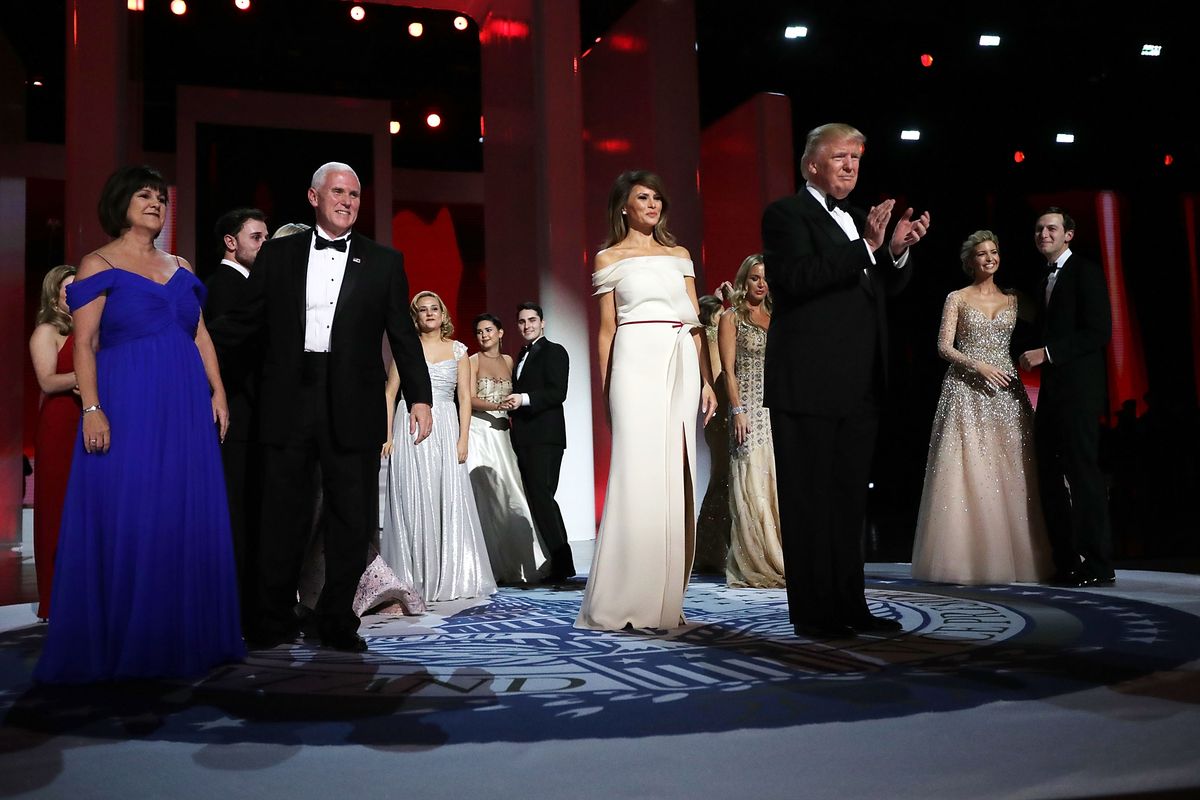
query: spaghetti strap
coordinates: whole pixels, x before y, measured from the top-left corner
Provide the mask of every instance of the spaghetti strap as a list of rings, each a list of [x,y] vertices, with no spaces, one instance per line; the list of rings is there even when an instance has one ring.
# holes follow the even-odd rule
[[[112,269],[116,269],[116,266],[104,256],[97,250],[92,252],[99,257]]]
[[[173,257],[175,257],[177,264],[177,268],[182,268],[182,263],[178,255],[173,255]]]

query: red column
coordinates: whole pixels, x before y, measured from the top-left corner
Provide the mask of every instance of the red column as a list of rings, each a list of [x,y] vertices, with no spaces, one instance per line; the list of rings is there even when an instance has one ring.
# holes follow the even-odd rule
[[[795,192],[794,160],[790,101],[785,95],[761,93],[753,97],[704,130],[701,136],[701,186],[703,206],[705,281],[699,291],[711,293],[721,282],[733,279],[744,257],[761,251],[761,215],[768,203]]]
[[[1095,194],[1095,204],[1101,261],[1106,277],[1112,316],[1112,336],[1107,350],[1108,358],[1109,407],[1105,410],[1108,417],[1127,399],[1135,399],[1141,412],[1145,410],[1143,399],[1148,387],[1140,330],[1137,319],[1125,288],[1121,241],[1121,203],[1116,193],[1105,191]]]
[[[128,25],[126,3],[121,0],[68,0],[66,19],[66,138],[65,252],[68,263],[77,264],[81,257],[108,240],[97,219],[96,206],[103,183],[112,172],[128,159]]]
[[[0,382],[0,405],[5,411],[0,417],[0,542],[21,541],[21,531],[23,420],[24,361],[28,358],[26,346],[28,331],[25,326],[25,245],[26,181],[22,178],[0,178],[0,374],[6,379]]]

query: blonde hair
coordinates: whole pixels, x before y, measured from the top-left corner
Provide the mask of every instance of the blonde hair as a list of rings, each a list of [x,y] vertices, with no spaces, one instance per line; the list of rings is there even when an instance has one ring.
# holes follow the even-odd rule
[[[67,264],[63,264],[55,267],[48,271],[43,280],[39,308],[36,318],[36,324],[52,324],[59,334],[66,335],[72,333],[73,321],[68,309],[63,309],[58,306],[58,299],[63,282],[69,277],[74,277],[77,272],[77,267]]]
[[[974,278],[974,268],[972,262],[975,247],[984,242],[993,242],[999,251],[999,239],[991,230],[978,230],[973,233],[963,242],[960,252],[960,259],[963,271],[969,277]]]
[[[744,259],[737,272],[733,284],[733,296],[731,300],[731,305],[735,315],[735,322],[749,321],[749,305],[746,301],[746,286],[750,273],[756,265],[765,265],[763,254],[753,254]],[[769,315],[773,311],[773,301],[769,291],[762,304]]]
[[[454,329],[449,312],[444,302],[437,293],[429,290],[425,290],[417,293],[413,298],[410,304],[410,314],[416,326],[418,315],[417,306],[422,297],[431,297],[436,300],[441,310],[443,318],[440,328],[440,335],[443,340],[449,340],[453,338]]]
[[[843,123],[829,123],[817,127],[808,132],[806,139],[806,143],[801,162],[802,171],[807,176],[809,167],[817,158],[822,148],[833,141],[849,140],[854,141],[861,145],[865,146],[866,138],[859,130],[850,125]]]
[[[271,236],[272,240],[298,234],[305,233],[311,230],[311,226],[303,223],[285,223],[278,228]]]

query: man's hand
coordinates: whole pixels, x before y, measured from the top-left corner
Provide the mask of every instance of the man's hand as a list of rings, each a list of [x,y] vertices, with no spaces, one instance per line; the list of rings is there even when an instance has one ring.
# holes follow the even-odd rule
[[[1019,359],[1020,365],[1023,369],[1030,371],[1046,362],[1046,352],[1044,348],[1037,348],[1039,349],[1029,350],[1022,353]]]
[[[522,405],[522,398],[521,394],[513,393],[504,398],[500,403],[501,410],[510,411],[520,408]]]
[[[431,405],[424,403],[415,403],[412,407],[410,414],[409,434],[415,436],[414,444],[419,444],[428,437],[432,429],[432,420]]]
[[[870,207],[867,217],[863,237],[873,253],[882,246],[887,226],[890,221],[891,214],[895,203],[894,199],[887,199],[878,205]]]
[[[897,224],[892,237],[890,247],[891,253],[894,258],[899,258],[907,248],[919,242],[927,233],[930,223],[930,215],[927,210],[916,220],[912,220],[913,210],[910,206],[905,212]]]

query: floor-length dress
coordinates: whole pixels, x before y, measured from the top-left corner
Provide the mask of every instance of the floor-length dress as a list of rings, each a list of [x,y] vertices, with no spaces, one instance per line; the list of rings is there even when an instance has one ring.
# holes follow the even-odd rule
[[[723,380],[715,380],[720,373],[719,362],[714,368],[714,389],[718,403],[716,412],[704,430],[703,435],[710,457],[709,479],[699,511],[697,523],[694,568],[698,572],[719,572],[725,569],[728,556],[731,526],[729,491],[730,451],[728,443],[729,425],[729,402]],[[715,322],[705,328],[710,354],[718,352],[717,334],[718,326]]]
[[[732,523],[726,573],[727,582],[730,587],[777,588],[785,584],[776,482],[775,461],[769,411],[763,407],[764,367],[767,331],[747,320],[737,320],[735,324],[736,344],[734,370],[737,377],[739,399],[748,416],[749,432],[742,445],[737,444],[735,426],[729,425],[730,479],[729,498]],[[788,454],[793,458],[801,458],[803,454]]]
[[[549,567],[524,492],[515,454],[511,444],[507,413],[503,411],[474,410],[471,418],[469,452],[467,464],[493,575],[500,583],[524,583],[536,581]],[[479,375],[476,384],[476,396],[491,402],[499,402],[512,393],[512,380]]]
[[[939,337],[939,353],[951,363],[945,375],[933,425],[913,552],[913,577],[931,581],[971,584],[1042,580],[1049,575],[1052,567],[1039,497],[1033,439],[1033,410],[1009,354],[1009,343],[1017,318],[1016,296],[993,318],[968,303],[959,290],[946,297]],[[995,389],[970,366],[981,360],[1015,377],[1005,389]]]
[[[691,330],[701,326],[683,280],[694,275],[692,261],[674,256],[642,256],[623,259],[593,274],[597,294],[613,291],[618,327],[613,343],[608,386],[612,428],[611,462],[603,514],[584,597],[575,627],[616,631],[626,627],[668,629],[683,623],[682,604],[692,562],[694,539],[695,436],[701,384],[698,357]]]
[[[454,358],[427,364],[433,391],[433,428],[428,438],[417,446],[409,432],[409,416],[406,403],[401,401],[396,410],[393,431],[393,450],[388,462],[388,475],[380,554],[401,582],[412,585],[426,601],[443,601],[492,595],[496,589],[467,468],[457,460],[459,418],[455,400],[459,359],[465,357],[468,348],[459,342],[453,342]]]
[[[216,665],[243,657],[237,583],[224,479],[207,378],[194,340],[205,288],[188,269],[178,268],[165,284],[117,267],[74,282],[67,289],[70,308],[79,309],[107,292],[96,359],[98,395],[111,427],[111,447],[107,454],[86,454],[81,436],[76,442],[62,521],[48,635],[34,678],[44,682],[79,683],[124,678],[197,676]]]
[[[40,409],[35,434],[35,471],[33,508],[34,542],[34,556],[39,600],[37,615],[41,620],[49,617],[53,574],[63,506],[75,443],[79,435],[81,409],[78,394],[69,390],[46,395]],[[60,374],[73,373],[73,335],[68,335],[58,353],[55,373]]]

